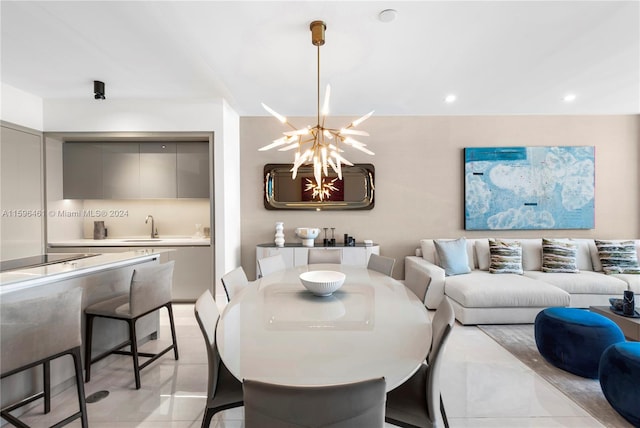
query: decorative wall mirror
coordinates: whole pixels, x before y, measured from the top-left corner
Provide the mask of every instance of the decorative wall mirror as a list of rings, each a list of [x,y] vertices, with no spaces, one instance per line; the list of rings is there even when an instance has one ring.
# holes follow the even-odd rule
[[[273,210],[363,210],[372,209],[374,205],[374,166],[370,164],[356,164],[342,167],[342,180],[338,180],[338,175],[331,171],[328,177],[323,177],[322,188],[318,188],[315,181],[312,166],[303,166],[299,168],[296,178],[292,179],[291,164],[266,164],[264,168],[264,207]]]

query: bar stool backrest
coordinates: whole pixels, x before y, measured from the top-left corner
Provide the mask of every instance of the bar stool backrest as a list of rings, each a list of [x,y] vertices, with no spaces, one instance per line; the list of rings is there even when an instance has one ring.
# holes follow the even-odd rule
[[[171,292],[172,286],[173,272],[175,261],[170,261],[157,265],[141,267],[134,270],[130,290],[130,312],[132,317],[136,317],[164,305],[172,300]]]
[[[0,370],[3,374],[81,345],[82,341],[81,328],[82,304],[82,288],[75,288],[69,291],[23,300],[6,302],[2,300],[0,304],[0,335],[2,342],[0,349]]]

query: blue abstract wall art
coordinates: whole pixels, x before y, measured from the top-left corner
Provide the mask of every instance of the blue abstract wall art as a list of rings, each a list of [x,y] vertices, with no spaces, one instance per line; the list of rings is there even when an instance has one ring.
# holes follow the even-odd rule
[[[527,147],[465,148],[465,230],[550,229],[594,229],[595,163],[595,150],[593,146],[567,146],[545,147]]]

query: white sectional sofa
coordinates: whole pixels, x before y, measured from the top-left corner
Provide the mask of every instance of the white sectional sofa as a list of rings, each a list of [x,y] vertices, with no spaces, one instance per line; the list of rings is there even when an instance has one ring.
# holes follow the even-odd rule
[[[488,238],[467,239],[467,254],[470,273],[445,277],[445,271],[441,266],[433,240],[429,239],[421,240],[415,256],[406,256],[405,261],[405,285],[422,298],[428,308],[435,309],[446,295],[454,308],[457,320],[463,324],[489,324],[532,323],[540,310],[552,306],[588,307],[592,305],[609,305],[609,297],[622,297],[624,289],[640,294],[640,274],[604,274],[594,239],[572,239],[577,246],[576,262],[579,273],[550,273],[542,271],[542,239],[505,239],[505,241],[520,241],[522,249],[523,275],[508,273],[493,274],[489,272],[490,254]],[[635,240],[636,251],[640,255],[640,240]]]

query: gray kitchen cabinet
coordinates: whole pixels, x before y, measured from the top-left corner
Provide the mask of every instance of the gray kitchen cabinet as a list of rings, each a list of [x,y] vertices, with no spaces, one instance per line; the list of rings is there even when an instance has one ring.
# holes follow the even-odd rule
[[[209,144],[205,142],[182,142],[177,144],[177,198],[209,198],[210,193],[209,162]]]
[[[102,144],[103,171],[103,199],[135,199],[140,198],[140,163],[139,144],[128,142],[110,142]]]
[[[140,198],[177,198],[176,159],[176,143],[164,142],[147,142],[139,144],[140,158]]]
[[[63,144],[63,195],[64,199],[99,199],[103,198],[103,180],[102,145],[98,143],[71,142]]]
[[[172,302],[195,302],[204,291],[209,290],[213,293],[213,246],[144,247],[112,247],[96,246],[72,247],[49,245],[47,253],[109,253],[129,251],[143,251],[147,249],[172,250],[160,253],[160,262],[164,263],[171,260],[175,260],[174,274],[172,288]]]
[[[65,199],[143,199],[166,198],[209,198],[210,187],[209,164],[209,144],[205,142],[106,142],[66,142],[63,146],[63,193]]]
[[[43,248],[43,230],[44,224],[43,197],[42,156],[42,136],[37,131],[2,125],[0,132],[0,205],[2,213],[0,224],[2,235],[0,242],[0,255],[2,260],[18,258],[40,254]]]

